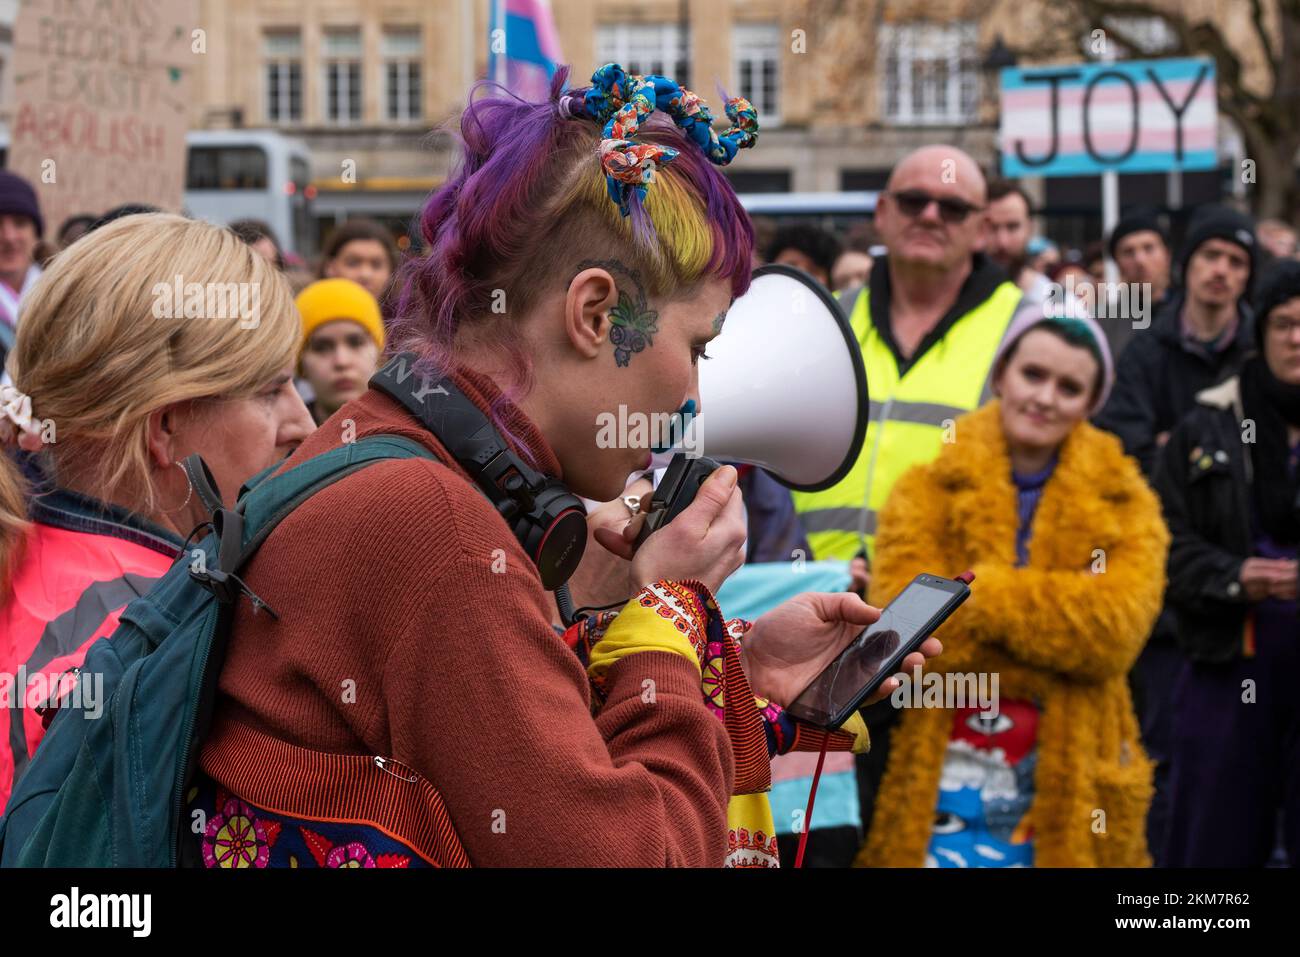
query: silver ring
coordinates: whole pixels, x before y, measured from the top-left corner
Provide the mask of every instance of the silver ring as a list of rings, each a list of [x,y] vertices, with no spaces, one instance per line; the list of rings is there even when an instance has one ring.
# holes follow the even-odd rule
[[[635,517],[640,511],[641,496],[635,495],[624,495],[621,500],[629,509],[632,517]]]

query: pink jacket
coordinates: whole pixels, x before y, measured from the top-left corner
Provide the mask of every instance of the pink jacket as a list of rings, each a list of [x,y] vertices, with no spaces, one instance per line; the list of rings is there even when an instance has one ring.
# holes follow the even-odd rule
[[[66,693],[73,685],[73,675],[61,681],[63,674],[79,666],[92,642],[112,634],[127,603],[146,592],[171,565],[178,550],[168,541],[113,522],[68,515],[68,525],[80,525],[83,531],[35,521],[28,527],[10,587],[0,603],[0,811],[43,735],[45,726],[36,710],[59,691]],[[92,680],[85,687],[87,705],[93,707],[89,697],[96,690]]]

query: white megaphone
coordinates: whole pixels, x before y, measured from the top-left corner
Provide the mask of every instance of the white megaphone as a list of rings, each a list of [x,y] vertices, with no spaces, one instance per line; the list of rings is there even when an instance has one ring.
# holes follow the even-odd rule
[[[865,370],[856,336],[838,303],[822,285],[800,270],[772,263],[755,269],[749,290],[729,308],[722,331],[709,345],[710,360],[699,364],[700,412],[690,419],[671,450],[672,459],[652,498],[641,539],[668,522],[689,505],[698,486],[720,461],[748,463],[762,468],[787,487],[799,491],[821,491],[846,477],[860,454],[868,424],[869,404]]]
[[[699,388],[701,412],[689,423],[679,447],[716,460],[745,462],[762,467],[785,486],[798,491],[822,491],[845,478],[860,454],[868,422],[869,404],[865,371],[859,345],[839,304],[822,285],[802,271],[774,263],[757,268],[749,290],[728,311],[722,332],[708,345],[710,360],[700,363]]]

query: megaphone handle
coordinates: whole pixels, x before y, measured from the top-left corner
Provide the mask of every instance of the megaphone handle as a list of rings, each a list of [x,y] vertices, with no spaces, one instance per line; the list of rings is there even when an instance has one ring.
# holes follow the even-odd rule
[[[667,524],[690,505],[703,482],[720,467],[719,463],[707,457],[690,458],[684,453],[677,453],[673,457],[663,478],[653,495],[647,517],[637,540],[638,548],[650,534]]]

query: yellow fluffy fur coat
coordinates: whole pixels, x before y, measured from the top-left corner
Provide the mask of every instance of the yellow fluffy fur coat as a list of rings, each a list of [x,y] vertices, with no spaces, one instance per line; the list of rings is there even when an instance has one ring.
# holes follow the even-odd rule
[[[1040,703],[1034,800],[1030,810],[1036,866],[1150,866],[1144,823],[1152,792],[1151,764],[1140,746],[1127,676],[1161,608],[1168,538],[1158,500],[1116,438],[1082,422],[1068,436],[1033,517],[1028,566],[1016,568],[1017,495],[1000,420],[1000,403],[995,401],[957,420],[954,438],[933,462],[911,469],[897,483],[881,515],[870,591],[873,604],[883,605],[920,572],[951,576],[972,568],[976,576],[970,597],[938,633],[945,651],[930,667],[939,672],[998,672],[1001,698],[1034,700]],[[856,862],[867,866],[922,866],[927,851],[953,712],[942,708],[905,710],[895,731],[868,838]]]

